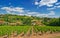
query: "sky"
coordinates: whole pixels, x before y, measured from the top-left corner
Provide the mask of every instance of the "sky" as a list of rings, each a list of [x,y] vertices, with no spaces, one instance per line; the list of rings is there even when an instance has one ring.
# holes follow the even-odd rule
[[[22,15],[31,16],[44,17],[60,17],[60,0],[0,0],[0,14],[13,14]]]

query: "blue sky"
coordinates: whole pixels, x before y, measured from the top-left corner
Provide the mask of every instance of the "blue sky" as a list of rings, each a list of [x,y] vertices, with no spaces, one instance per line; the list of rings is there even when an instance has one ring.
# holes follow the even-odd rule
[[[60,17],[60,0],[0,0],[0,14],[13,14],[22,15],[33,16],[46,17]]]

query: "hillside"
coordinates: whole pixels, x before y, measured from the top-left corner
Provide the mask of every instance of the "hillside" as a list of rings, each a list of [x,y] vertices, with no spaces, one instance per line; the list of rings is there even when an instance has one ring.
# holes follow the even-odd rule
[[[18,25],[16,26],[21,25],[44,25],[40,22],[42,22],[41,18],[37,17],[30,16],[32,17],[28,16],[24,16],[16,15],[8,14],[4,14],[6,15],[0,15],[0,25]]]
[[[0,26],[4,25],[8,25],[9,27],[9,25],[14,26],[27,25],[31,25],[29,26],[33,25],[37,25],[41,26],[45,25],[54,26],[60,26],[60,18],[50,18],[44,17],[42,18],[34,16],[29,16],[21,15],[23,16],[19,15],[15,15],[9,14],[3,14],[5,15],[0,15]]]

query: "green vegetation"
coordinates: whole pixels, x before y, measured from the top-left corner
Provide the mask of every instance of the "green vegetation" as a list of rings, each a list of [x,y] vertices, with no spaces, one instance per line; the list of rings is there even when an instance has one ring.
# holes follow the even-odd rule
[[[22,33],[22,32],[26,33],[31,26],[0,26],[0,37],[2,35],[6,35],[6,34],[10,35],[11,33],[16,31],[18,34]]]
[[[23,33],[21,32],[27,33],[27,32],[29,29],[30,28],[33,26],[0,26],[0,36],[8,34],[9,35],[11,35],[11,33],[16,31],[18,34]],[[50,31],[50,33],[60,32],[60,27],[56,26],[58,27],[54,26],[34,26],[34,30],[36,33],[41,32],[41,33],[45,33]],[[30,32],[31,32],[31,31],[30,30]]]
[[[57,26],[34,26],[35,32],[48,32],[52,33],[56,32],[60,32],[60,27],[59,26],[55,27]]]
[[[60,18],[43,18],[43,22],[42,23],[49,26],[60,26]]]
[[[44,32],[45,33],[49,31],[51,32],[49,33],[60,32],[60,18],[45,18],[47,17],[43,18],[31,16],[25,16],[15,15],[7,14],[3,14],[5,15],[0,15],[0,35],[4,35],[8,34],[9,35],[13,32],[17,31],[18,35],[19,34],[23,32],[26,33],[30,27],[31,28],[33,26],[34,26],[34,30],[37,34],[37,32],[42,32],[43,33]]]
[[[30,16],[32,17],[26,16],[14,15],[8,14],[4,14],[6,15],[0,15],[0,26],[7,25],[18,25],[16,26],[23,25],[32,25],[32,23],[33,21],[31,20],[41,20],[37,17]]]
[[[15,26],[24,25],[43,25],[56,26],[60,26],[60,18],[46,18],[48,17],[42,18],[36,17],[30,16],[32,17],[26,16],[15,15],[7,14],[3,14],[5,15],[0,15],[0,26],[6,25],[10,25],[14,26],[15,24]]]

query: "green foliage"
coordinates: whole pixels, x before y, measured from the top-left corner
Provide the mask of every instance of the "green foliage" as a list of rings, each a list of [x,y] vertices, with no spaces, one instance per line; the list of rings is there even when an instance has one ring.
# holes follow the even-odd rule
[[[9,35],[13,32],[17,31],[18,35],[19,34],[23,32],[26,33],[31,26],[0,26],[0,36],[8,34]]]
[[[43,20],[42,23],[46,25],[48,25],[51,18],[48,18],[46,17],[41,20]]]
[[[59,18],[55,18],[50,20],[48,25],[53,26],[60,26]]]
[[[55,27],[57,26],[34,26],[35,32],[49,32],[47,31],[54,32],[60,32],[60,27],[59,26]]]
[[[19,34],[23,32],[26,33],[27,33],[30,28],[32,28],[32,26],[24,25],[26,26],[0,26],[0,36],[8,34],[9,36],[12,32],[16,32],[15,31]],[[35,26],[33,27],[34,31],[34,32],[38,33],[36,32],[43,32],[41,33],[45,32],[44,33],[48,32],[48,31],[56,33],[54,32],[60,32],[60,27],[59,26],[55,27],[57,26]],[[31,29],[30,32],[32,31]]]
[[[60,18],[43,18],[43,19],[42,23],[46,25],[53,26],[60,26]]]
[[[40,22],[37,21],[41,21],[42,22],[42,24],[45,24],[45,25],[50,25],[50,26],[60,26],[60,18],[47,18],[48,17],[40,18],[40,17],[37,17],[36,16],[34,17],[34,16],[29,17],[29,16],[25,16],[25,15],[24,16],[20,16],[20,15],[5,14],[5,15],[0,15],[0,21],[4,21],[4,23],[3,22],[2,23],[0,23],[0,26],[2,26],[2,25],[10,25],[9,23],[16,23],[16,25],[32,25],[32,20],[37,20],[35,23],[38,22],[39,24]],[[16,22],[20,22],[20,24]],[[38,25],[38,24],[35,24]],[[42,20],[42,21],[41,20]]]

